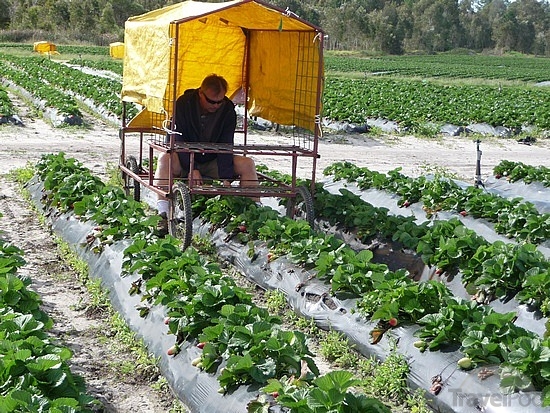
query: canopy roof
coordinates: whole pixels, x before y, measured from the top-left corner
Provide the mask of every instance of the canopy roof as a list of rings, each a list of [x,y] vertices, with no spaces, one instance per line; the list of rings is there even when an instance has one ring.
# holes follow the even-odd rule
[[[321,30],[290,12],[281,10],[257,0],[235,0],[221,3],[207,3],[195,1],[186,1],[128,19],[125,26],[125,49],[122,100],[138,103],[146,107],[146,111],[171,115],[175,99],[187,89],[198,87],[205,76],[214,72],[225,77],[229,85],[228,96],[245,95],[250,116],[258,116],[279,123],[289,125],[293,124],[312,130],[312,123],[319,114],[323,72],[322,57],[322,45],[323,35]],[[136,119],[135,124],[146,126],[145,116],[141,116],[141,123]]]

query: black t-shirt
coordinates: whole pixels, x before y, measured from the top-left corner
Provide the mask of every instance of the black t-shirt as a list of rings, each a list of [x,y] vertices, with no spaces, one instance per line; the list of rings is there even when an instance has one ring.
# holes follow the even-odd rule
[[[183,134],[175,137],[176,141],[222,143],[233,144],[236,125],[236,114],[233,102],[226,97],[216,112],[206,114],[203,118],[201,114],[199,99],[199,89],[188,89],[178,99],[176,103],[175,124],[175,130]],[[196,163],[204,163],[212,160],[217,159],[218,163],[218,171],[220,179],[234,179],[233,154],[222,154],[210,153],[208,154],[195,154],[194,158]],[[179,153],[180,161],[182,167],[184,171],[189,169],[189,153]]]

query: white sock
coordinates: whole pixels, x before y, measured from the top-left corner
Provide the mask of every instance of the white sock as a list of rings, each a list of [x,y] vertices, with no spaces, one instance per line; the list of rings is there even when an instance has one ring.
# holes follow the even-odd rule
[[[157,209],[159,214],[163,213],[163,212],[167,214],[168,216],[169,208],[169,201],[167,200],[157,200]]]

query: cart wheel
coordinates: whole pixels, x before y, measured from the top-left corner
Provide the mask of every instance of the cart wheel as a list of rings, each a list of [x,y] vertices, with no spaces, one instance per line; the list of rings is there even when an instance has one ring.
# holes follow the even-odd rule
[[[314,222],[315,218],[313,200],[312,196],[310,192],[305,186],[300,186],[296,188],[297,192],[295,198],[288,198],[287,209],[287,216],[290,218],[302,218],[306,220],[313,229],[314,227]]]
[[[170,235],[171,235],[183,241],[183,245],[182,249],[184,250],[191,244],[192,234],[192,216],[190,191],[186,185],[180,182],[176,182],[172,188],[172,192],[173,192],[168,226]]]
[[[123,172],[122,175],[124,187],[124,190],[127,196],[133,195],[133,199],[140,202],[140,185],[139,181],[133,178],[129,175]],[[139,174],[140,170],[138,166],[137,159],[133,156],[128,156],[126,160],[126,167],[134,173]]]

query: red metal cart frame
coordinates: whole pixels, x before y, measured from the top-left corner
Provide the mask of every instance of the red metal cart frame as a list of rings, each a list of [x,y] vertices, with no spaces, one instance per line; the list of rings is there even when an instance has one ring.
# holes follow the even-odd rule
[[[297,203],[301,203],[307,220],[314,225],[313,195],[318,154],[318,140],[321,134],[321,99],[324,71],[322,54],[324,35],[320,30],[310,25],[308,31],[290,31],[298,46],[293,90],[294,114],[291,124],[282,126],[282,135],[288,143],[283,145],[257,144],[249,141],[248,127],[251,120],[248,109],[250,68],[257,62],[250,61],[250,28],[242,28],[246,38],[242,76],[242,84],[238,98],[232,98],[240,110],[236,136],[241,136],[234,145],[189,143],[176,142],[171,116],[175,111],[179,78],[186,75],[185,68],[179,67],[180,60],[178,39],[182,24],[199,17],[195,16],[170,23],[171,43],[170,80],[167,85],[163,104],[166,109],[165,113],[145,112],[152,119],[146,124],[163,126],[134,127],[127,117],[130,102],[125,101],[120,132],[121,149],[119,166],[122,173],[127,192],[133,192],[134,198],[139,201],[142,187],[170,200],[169,233],[183,240],[185,249],[190,243],[192,230],[191,199],[193,195],[221,196],[270,197],[287,198],[287,216],[294,217]],[[170,174],[167,180],[158,180],[154,178],[155,157],[162,153],[188,152],[193,166],[194,155],[205,153],[227,153],[252,157],[256,161],[261,161],[262,156],[290,158],[290,183],[281,182],[259,172],[259,185],[226,187],[213,181],[207,185],[199,185],[192,180]],[[297,176],[298,164],[302,158],[309,159],[312,167],[309,188],[299,185]],[[244,0],[242,4],[251,3],[258,4],[280,12],[282,16],[303,22],[299,18],[255,0]],[[133,154],[128,143],[134,138],[139,142]],[[315,114],[313,119],[300,118],[306,112]],[[311,130],[295,125],[313,124]]]

